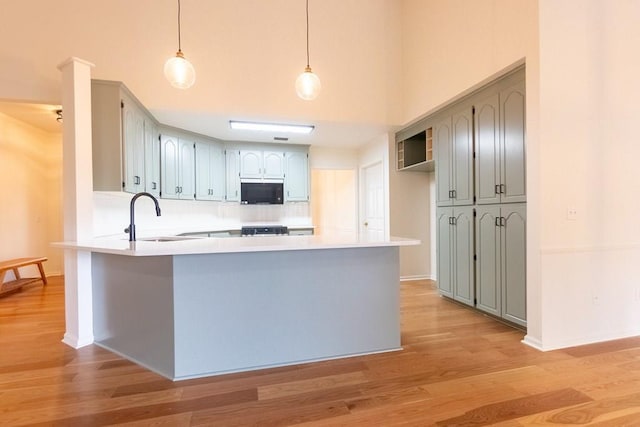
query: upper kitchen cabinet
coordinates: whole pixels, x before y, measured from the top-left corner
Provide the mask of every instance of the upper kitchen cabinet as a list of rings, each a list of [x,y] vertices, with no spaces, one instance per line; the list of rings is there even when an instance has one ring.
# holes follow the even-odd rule
[[[521,202],[526,201],[525,170],[525,91],[524,72],[507,77],[499,83],[498,89],[493,88],[488,94],[479,96],[475,103],[476,171],[476,195],[478,204],[487,204]]]
[[[148,126],[145,125],[144,137],[145,173],[145,185],[146,191],[157,197],[160,197],[160,139],[158,129],[154,122]]]
[[[296,201],[309,201],[309,180],[308,153],[306,152],[285,152],[285,164],[286,168],[284,185],[285,195],[285,201],[291,202]]]
[[[438,206],[461,205],[470,205],[474,204],[473,169],[473,108],[469,105],[445,113],[436,121],[434,133],[435,140],[434,144],[436,163],[436,201]]]
[[[246,179],[283,179],[285,174],[284,153],[275,151],[249,150],[240,150],[240,177]]]
[[[94,191],[125,191],[134,193],[145,191],[157,194],[159,190],[159,157],[153,152],[154,148],[152,141],[157,141],[157,123],[145,108],[121,82],[92,80],[92,129],[93,177]]]
[[[180,199],[193,199],[195,195],[195,145],[192,139],[173,135],[161,134],[161,197],[165,198]]]
[[[433,128],[422,121],[400,131],[396,135],[396,166],[398,171],[411,171],[430,172],[434,170],[435,163],[433,153]]]
[[[241,188],[240,179],[240,151],[236,149],[228,148],[225,151],[226,177],[226,183],[225,200],[228,201],[239,202],[241,194],[240,192]]]
[[[197,200],[207,200],[220,201],[224,200],[225,194],[225,162],[224,147],[222,144],[209,141],[200,140],[196,140],[195,145],[195,157],[196,161],[195,168],[195,196]]]

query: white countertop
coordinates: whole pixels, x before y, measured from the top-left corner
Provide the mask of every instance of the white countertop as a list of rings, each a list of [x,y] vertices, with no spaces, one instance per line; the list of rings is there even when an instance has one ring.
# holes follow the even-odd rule
[[[61,242],[51,243],[56,247],[74,250],[132,256],[157,256],[203,254],[257,252],[356,248],[394,246],[408,246],[420,244],[420,240],[396,237],[388,239],[369,239],[352,234],[350,235],[275,236],[234,237],[216,238],[180,237],[181,240],[169,240],[177,236],[154,236],[158,238],[166,237],[167,241],[149,241],[147,237],[141,237],[135,242],[129,242],[126,237],[102,237],[84,241],[72,242]]]

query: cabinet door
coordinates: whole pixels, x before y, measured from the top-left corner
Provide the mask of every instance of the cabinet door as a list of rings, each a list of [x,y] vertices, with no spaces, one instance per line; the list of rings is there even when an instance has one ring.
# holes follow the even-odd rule
[[[452,116],[452,120],[453,164],[453,172],[452,176],[453,182],[452,188],[453,192],[453,205],[472,205],[474,201],[473,198],[473,126],[472,107],[468,107]]]
[[[179,199],[179,182],[178,175],[179,147],[178,138],[172,136],[162,135],[161,140],[161,197]]]
[[[145,141],[144,155],[145,159],[145,185],[146,191],[158,197],[160,193],[160,142],[158,139],[158,132],[157,127],[151,119],[146,118],[144,123]]]
[[[500,184],[500,163],[499,122],[499,102],[497,93],[490,96],[476,103],[475,118],[475,131],[476,139],[475,143],[476,153],[475,170],[476,200],[477,204],[494,204],[500,202],[500,193],[501,189]]]
[[[218,201],[224,200],[225,194],[225,158],[223,145],[213,144],[210,147],[210,170],[211,194],[211,200]]]
[[[228,201],[233,201],[240,202],[240,152],[236,150],[226,150],[225,154],[226,160],[226,192],[225,199]]]
[[[453,263],[452,252],[452,227],[453,209],[448,207],[436,209],[436,224],[437,230],[436,235],[437,275],[437,282],[440,293],[448,297],[453,297],[453,286],[452,267]]]
[[[128,99],[123,99],[122,113],[124,165],[124,191],[135,193],[145,190],[144,179],[144,120],[143,116],[135,106]]]
[[[501,316],[501,285],[500,276],[501,272],[500,233],[500,227],[498,222],[500,217],[500,205],[485,205],[476,207],[476,253],[477,257],[476,264],[476,308],[496,316]]]
[[[285,201],[308,201],[309,197],[309,186],[308,157],[306,153],[298,152],[288,152],[285,154],[286,170],[284,183],[285,191]]]
[[[285,169],[284,152],[264,151],[263,154],[263,167],[262,174],[265,179],[280,179],[284,178],[285,174]]]
[[[466,206],[453,208],[453,227],[454,233],[453,248],[452,252],[453,256],[453,262],[454,290],[453,298],[458,301],[471,306],[474,306],[474,229],[473,206]]]
[[[260,151],[255,151],[242,150],[240,153],[240,178],[251,178],[258,179],[262,178],[262,167],[263,169],[262,152]]]
[[[526,244],[525,240],[526,232],[526,204],[502,205],[501,214],[504,226],[501,227],[501,243],[502,249],[501,253],[502,299],[502,317],[508,320],[526,327]]]
[[[436,171],[436,200],[437,206],[445,206],[451,204],[452,177],[451,162],[452,164],[451,145],[451,116],[439,121],[435,126],[435,141],[434,145],[436,162],[435,167]]]
[[[195,159],[194,142],[187,140],[180,140],[179,143],[180,156],[179,161],[179,182],[180,190],[179,199],[193,199],[195,192]]]
[[[501,197],[501,203],[526,202],[525,171],[526,173],[525,151],[525,83],[522,81],[500,92],[500,112],[501,130],[500,134],[501,142],[501,159],[500,172],[503,186]]]
[[[211,180],[211,150],[210,144],[206,142],[198,142],[195,143],[195,191],[196,199],[201,200],[211,200],[212,195]]]

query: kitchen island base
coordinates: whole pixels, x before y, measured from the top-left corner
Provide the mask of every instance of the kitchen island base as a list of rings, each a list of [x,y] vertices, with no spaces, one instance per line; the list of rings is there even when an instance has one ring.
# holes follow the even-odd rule
[[[94,333],[95,343],[171,379],[176,380],[396,350],[400,349],[399,250],[397,245],[323,250],[304,250],[153,256],[130,256],[94,252],[92,256]]]

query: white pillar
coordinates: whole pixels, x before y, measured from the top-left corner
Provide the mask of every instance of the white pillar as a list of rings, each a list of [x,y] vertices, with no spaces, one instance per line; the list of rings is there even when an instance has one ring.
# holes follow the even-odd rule
[[[63,197],[64,241],[80,241],[93,237],[92,131],[91,126],[91,70],[93,64],[77,58],[69,58],[57,66],[62,74],[63,142]],[[66,330],[62,341],[75,349],[93,343],[91,253],[67,250],[65,254],[65,308]]]

